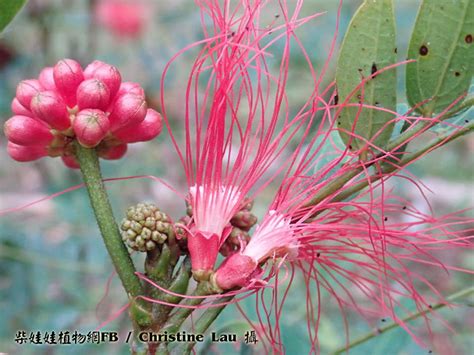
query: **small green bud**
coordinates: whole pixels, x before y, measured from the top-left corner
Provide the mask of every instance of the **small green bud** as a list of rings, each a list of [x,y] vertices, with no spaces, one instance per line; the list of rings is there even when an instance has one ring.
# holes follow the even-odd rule
[[[144,252],[153,250],[168,239],[168,234],[170,231],[170,219],[165,213],[160,211],[155,205],[140,203],[127,209],[126,218],[122,220],[120,227],[122,231],[122,237],[128,247],[135,250]]]
[[[144,239],[149,240],[151,237],[152,231],[149,229],[145,227],[146,228],[143,228],[141,235],[142,235]]]
[[[131,221],[126,219],[123,219],[121,225],[121,229],[124,231],[128,230],[129,228],[130,230],[131,225]]]
[[[138,234],[140,234],[142,232],[142,228],[141,224],[135,221],[131,221],[130,224],[130,228]]]
[[[147,241],[146,245],[146,249],[149,250],[153,250],[155,247],[156,246],[154,242],[152,241]]]

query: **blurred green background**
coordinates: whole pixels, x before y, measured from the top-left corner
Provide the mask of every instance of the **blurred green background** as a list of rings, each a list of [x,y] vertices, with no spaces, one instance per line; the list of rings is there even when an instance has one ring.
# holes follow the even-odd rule
[[[65,346],[16,345],[14,341],[16,332],[76,330],[86,333],[95,329],[122,306],[126,300],[102,243],[84,190],[80,189],[40,203],[21,211],[0,215],[0,352],[24,354],[100,353],[128,353],[127,344],[112,344]],[[150,106],[159,110],[159,85],[164,64],[180,49],[201,37],[199,11],[192,0],[170,0],[133,2],[142,9],[136,13],[141,26],[137,29],[132,22],[127,30],[105,16],[99,19],[96,7],[100,1],[90,0],[36,0],[29,3],[0,37],[0,119],[2,123],[10,117],[9,106],[19,80],[37,76],[42,67],[54,65],[59,59],[66,57],[77,59],[84,65],[96,58],[118,66],[125,80],[139,82],[146,90]],[[471,137],[464,137],[422,160],[409,169],[435,193],[427,193],[436,215],[474,206],[473,174],[474,141]],[[0,210],[23,205],[80,183],[79,172],[66,169],[58,159],[45,159],[32,163],[18,164],[6,155],[6,140],[3,136],[0,140]],[[430,350],[439,354],[470,354],[473,348],[474,310],[466,305],[440,311],[453,327],[452,333],[438,320],[434,320],[434,342],[429,349],[418,347],[405,332],[399,329],[379,337],[353,350],[350,354],[426,354]],[[179,191],[184,191],[185,177],[167,135],[164,131],[159,138],[149,143],[132,145],[125,158],[117,162],[103,162],[103,172],[106,177],[138,175],[154,175],[171,182]],[[149,179],[135,179],[108,184],[116,216],[121,217],[127,206],[142,201],[153,201],[175,219],[184,214],[184,204],[170,191]],[[325,11],[329,12],[300,29],[299,35],[316,64],[323,64],[334,31],[337,1],[310,0],[306,2],[303,14]],[[302,280],[297,280],[287,303],[281,325],[287,354],[307,353],[304,294]],[[328,295],[323,295],[323,318],[319,329],[321,353],[327,354],[345,343],[344,327],[336,305]],[[415,0],[396,0],[399,60],[405,59],[407,44],[419,2]],[[183,108],[178,95],[173,102],[173,92],[180,93],[186,82],[186,72],[177,70],[168,80],[168,110],[179,131]],[[304,86],[300,85],[305,75],[297,57],[292,63],[288,85],[289,102],[296,107],[305,100]],[[472,283],[472,278],[454,273],[450,279],[436,271],[431,277],[442,292],[447,295]],[[241,317],[233,306],[227,308],[211,330],[234,329],[240,336],[250,327],[238,321]],[[367,322],[354,314],[348,313],[350,336],[356,337],[381,325],[382,320]],[[261,353],[262,348],[213,344],[200,347],[206,353]],[[361,1],[343,2],[341,35]],[[127,316],[123,314],[104,328],[126,334],[130,328]],[[393,186],[415,204],[422,205],[423,201],[414,188]],[[471,254],[450,256],[455,264],[471,269],[474,265]],[[255,320],[254,299],[242,303],[249,316]],[[400,103],[403,104],[403,68],[400,72]],[[256,212],[264,212],[265,205],[257,201]],[[142,262],[139,256],[135,256],[138,266]],[[334,71],[335,59],[330,70]]]

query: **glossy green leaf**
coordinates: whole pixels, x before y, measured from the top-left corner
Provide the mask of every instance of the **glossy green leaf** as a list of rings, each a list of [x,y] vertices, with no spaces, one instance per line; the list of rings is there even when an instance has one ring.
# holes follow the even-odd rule
[[[15,16],[21,9],[23,7],[27,0],[0,0],[0,32],[2,32],[8,24],[12,21]]]
[[[348,98],[348,103],[363,103],[368,105],[380,107],[395,111],[396,105],[396,69],[391,69],[377,75],[371,79],[359,90],[351,95],[351,93],[361,82],[361,78],[367,78],[376,72],[396,62],[396,34],[394,14],[392,0],[366,0],[357,11],[352,19],[342,45],[337,66],[336,80],[339,99],[339,103],[344,103]],[[376,109],[358,107],[347,107],[343,109],[338,120],[339,131],[344,143],[355,148],[363,148],[367,144],[361,139],[357,139],[346,132],[353,132],[357,135],[372,141],[375,145],[384,146],[391,136],[394,125],[390,124],[383,128],[387,122],[393,119],[393,115]],[[355,131],[353,127],[355,123]]]
[[[473,76],[474,64],[474,46],[473,42],[474,30],[474,1],[470,0],[443,1],[437,0],[424,0],[420,7],[409,47],[408,58],[418,61],[407,66],[406,90],[409,103],[414,106],[427,99],[431,99],[428,103],[418,108],[418,112],[425,116],[429,117],[444,110],[459,97],[468,91]]]

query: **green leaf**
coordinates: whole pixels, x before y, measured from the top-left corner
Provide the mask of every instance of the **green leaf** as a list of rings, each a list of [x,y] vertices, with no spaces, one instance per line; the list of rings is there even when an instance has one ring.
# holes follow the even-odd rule
[[[0,0],[0,32],[2,32],[8,24],[12,21],[15,16],[21,9],[23,7],[27,0]]]
[[[351,95],[352,91],[360,84],[362,77],[367,78],[377,71],[396,62],[396,36],[395,21],[392,0],[366,0],[357,11],[352,19],[342,44],[338,61],[336,75],[336,80],[339,102],[343,103],[349,97],[348,103],[357,103],[362,102],[369,105],[381,107],[394,111],[396,107],[396,69],[391,69],[377,75],[366,83],[363,88]],[[338,128],[342,129],[339,132],[344,143],[354,148],[362,148],[367,145],[363,140],[355,138],[342,130],[352,132],[354,123],[356,123],[354,133],[370,141],[377,133],[379,135],[371,141],[378,146],[384,146],[389,139],[393,129],[393,124],[387,125],[381,133],[379,132],[387,122],[393,119],[393,115],[376,109],[372,109],[356,107],[344,107],[338,119]]]
[[[424,116],[429,117],[446,109],[453,101],[467,92],[473,76],[474,64],[474,47],[473,43],[474,29],[474,1],[470,0],[443,1],[437,0],[424,0],[421,4],[408,50],[408,58],[417,60],[416,63],[408,64],[406,76],[406,90],[409,104],[414,106],[428,99],[433,99],[416,110]]]

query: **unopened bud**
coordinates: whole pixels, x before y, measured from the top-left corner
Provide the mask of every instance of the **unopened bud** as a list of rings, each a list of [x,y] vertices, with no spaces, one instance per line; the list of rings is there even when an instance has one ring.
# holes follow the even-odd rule
[[[73,123],[73,128],[77,139],[81,145],[88,148],[92,148],[98,145],[104,138],[107,134],[110,126],[109,121],[106,115],[103,111],[95,109],[86,109],[79,112],[76,116]]]
[[[39,92],[43,90],[38,80],[32,79],[24,80],[19,83],[17,87],[16,93],[16,97],[21,104],[27,109],[29,109],[32,100],[34,96],[36,96]]]
[[[55,91],[43,91],[36,95],[31,102],[31,110],[37,117],[47,123],[54,128],[61,131],[69,128],[71,124],[66,104],[62,98]]]
[[[10,142],[8,142],[7,146],[7,150],[9,155],[13,159],[20,162],[27,162],[36,160],[43,157],[47,156],[48,154],[46,147],[42,146],[23,146]]]
[[[186,208],[186,212],[187,216],[192,217],[193,215],[193,209],[191,204],[188,200],[188,199],[185,200]]]
[[[40,121],[26,116],[14,116],[5,122],[4,128],[4,132],[9,141],[19,145],[28,146],[35,145],[46,146],[50,144],[54,137],[47,126]]]
[[[125,82],[120,85],[120,87],[117,96],[121,96],[127,93],[129,93],[145,97],[145,93],[143,89],[138,83],[130,82]]]
[[[159,135],[161,132],[163,124],[161,115],[153,109],[148,109],[145,118],[142,122],[135,126],[129,126],[118,130],[114,132],[114,136],[123,142],[127,143],[142,142],[151,140]]]
[[[250,239],[250,235],[246,232],[236,227],[233,227],[230,235],[226,238],[225,242],[221,246],[219,252],[224,256],[228,256],[241,250],[243,250],[248,243]]]
[[[76,104],[76,99],[75,97],[77,89],[80,84],[84,79],[83,71],[81,65],[77,61],[70,59],[63,59],[58,62],[53,69],[53,73],[54,79],[57,89],[62,96],[65,100],[69,107],[74,107]]]
[[[79,169],[80,167],[80,166],[75,157],[71,155],[66,155],[68,156],[62,156],[61,158],[63,162],[68,168],[75,169]]]
[[[119,159],[123,157],[127,151],[127,144],[123,144],[115,146],[100,148],[98,154],[101,158],[107,159],[105,160],[115,160]]]
[[[248,210],[248,211],[252,210],[254,202],[252,198],[248,197],[245,197],[244,201],[243,199],[241,210]]]
[[[249,282],[251,276],[257,268],[257,264],[251,257],[238,253],[232,255],[226,259],[218,269],[211,277],[211,283],[215,289],[229,290],[236,287],[245,287]]]
[[[181,250],[182,251],[187,253],[188,249],[187,248],[187,230],[186,226],[190,224],[191,220],[191,218],[187,216],[185,216],[181,218],[180,217],[179,221],[174,224],[174,231],[176,239],[178,245]]]
[[[244,209],[236,213],[232,218],[230,222],[232,225],[246,231],[250,230],[257,222],[257,217],[254,215],[248,210]]]
[[[129,126],[137,125],[143,121],[147,113],[147,105],[143,96],[132,94],[125,94],[117,99],[112,109],[111,113],[109,117],[111,125],[111,131],[114,132],[122,128]]]
[[[84,77],[87,79],[93,79],[91,78],[99,79],[108,87],[109,91],[110,98],[113,99],[119,90],[121,82],[121,76],[117,68],[113,66],[103,62],[96,60],[87,66],[84,71]]]
[[[11,109],[14,114],[17,115],[27,116],[32,117],[33,115],[31,111],[25,107],[19,102],[17,98],[14,98],[12,101],[11,105]]]
[[[110,92],[107,86],[99,79],[87,79],[80,84],[77,90],[76,99],[77,97],[77,103],[80,110],[87,108],[95,109],[99,109],[104,111],[108,108],[110,101]]]
[[[45,67],[40,73],[38,79],[42,87],[46,90],[50,90],[52,91],[57,90],[56,85],[54,79],[54,71],[53,67]]]

